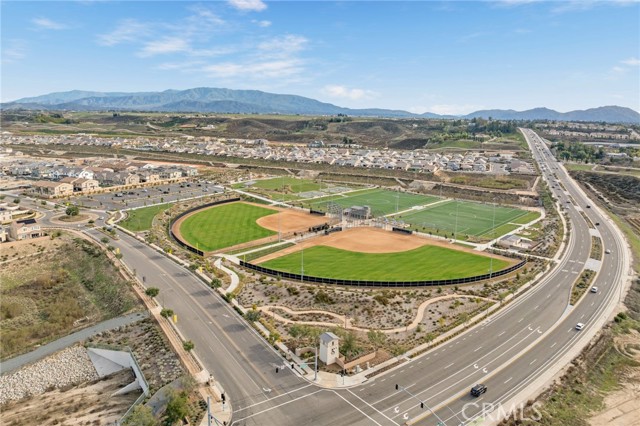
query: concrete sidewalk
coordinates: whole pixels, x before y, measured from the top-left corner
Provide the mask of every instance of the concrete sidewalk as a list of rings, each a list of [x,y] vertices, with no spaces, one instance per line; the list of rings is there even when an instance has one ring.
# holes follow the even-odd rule
[[[148,317],[147,311],[130,314],[111,319],[81,330],[39,347],[32,351],[15,357],[0,363],[0,374],[4,374],[18,369],[27,364],[32,363],[72,345],[82,341],[98,333],[134,323]]]

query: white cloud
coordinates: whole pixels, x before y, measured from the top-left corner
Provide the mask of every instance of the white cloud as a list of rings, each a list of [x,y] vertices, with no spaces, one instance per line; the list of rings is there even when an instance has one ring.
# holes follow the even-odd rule
[[[278,56],[287,55],[303,50],[308,41],[305,37],[296,35],[288,35],[281,37],[277,37],[267,41],[258,44],[258,49],[263,52],[270,54],[274,54]]]
[[[344,99],[357,100],[372,99],[376,97],[377,93],[373,91],[355,88],[351,88],[351,89],[341,85],[328,85],[323,88],[322,92],[328,96],[335,98],[340,98]]]
[[[1,59],[2,63],[8,64],[11,63],[15,63],[25,58],[27,49],[26,50],[27,43],[23,40],[16,39],[6,40],[6,45],[1,51],[2,54]]]
[[[259,0],[229,0],[228,3],[231,6],[239,10],[244,11],[261,11],[267,8],[267,5],[263,1]]]
[[[303,70],[303,62],[298,59],[293,58],[284,60],[245,62],[229,62],[205,66],[201,69],[209,76],[219,78],[247,78],[256,79],[289,77],[300,74]]]
[[[272,24],[272,22],[267,20],[252,20],[251,22],[263,28],[270,27]]]
[[[626,65],[633,66],[640,66],[640,59],[633,57],[630,58],[622,61],[621,62],[621,63]]]
[[[67,28],[67,25],[54,21],[48,18],[39,17],[31,20],[31,21],[38,29],[49,30],[63,30]]]
[[[428,107],[428,112],[444,115],[463,115],[479,110],[484,109],[484,106],[480,105],[466,104],[441,104],[437,105],[432,105],[429,109]]]
[[[184,39],[177,37],[163,37],[162,39],[148,42],[144,45],[142,50],[137,54],[141,57],[148,57],[163,54],[185,52],[189,52],[191,48],[188,42]]]
[[[119,23],[115,29],[110,33],[99,35],[98,40],[99,44],[107,46],[114,46],[118,44],[141,41],[145,37],[149,35],[150,31],[149,25],[138,21],[134,19],[125,19]]]

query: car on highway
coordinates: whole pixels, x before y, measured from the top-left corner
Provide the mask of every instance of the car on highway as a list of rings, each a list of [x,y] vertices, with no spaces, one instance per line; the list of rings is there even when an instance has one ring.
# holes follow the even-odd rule
[[[592,292],[590,293],[596,293],[598,292],[598,288],[597,286],[593,286],[590,291]]]
[[[600,222],[596,222],[595,225],[598,226],[600,225]]]
[[[583,329],[584,327],[584,323],[578,323],[575,327],[576,331],[577,329],[578,331]]]
[[[591,206],[590,205],[586,205],[586,208],[591,208]]]
[[[471,392],[470,392],[472,396],[477,397],[481,395],[487,391],[487,386],[483,384],[476,384],[473,388],[472,386]]]
[[[605,252],[607,254],[611,254],[611,250],[610,249],[606,249]]]

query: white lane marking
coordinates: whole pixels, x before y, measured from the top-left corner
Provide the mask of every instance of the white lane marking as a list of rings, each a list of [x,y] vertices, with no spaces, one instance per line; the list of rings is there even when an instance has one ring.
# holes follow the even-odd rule
[[[477,348],[472,352],[476,352],[482,348],[482,346],[481,346]]]
[[[506,333],[504,330],[503,332],[502,332],[497,336],[499,337]]]
[[[504,384],[505,384],[512,380],[513,377],[511,377],[505,381]]]
[[[444,367],[444,369],[448,369],[450,367],[454,365],[454,363],[452,363]]]
[[[518,322],[519,323],[523,321],[524,319],[525,318],[521,318]]]
[[[341,395],[338,393],[334,391],[334,395],[335,394],[346,402],[350,405],[369,419],[374,423],[379,426],[383,426],[381,424],[377,422],[372,418],[356,406]]]
[[[531,362],[530,363],[529,365],[531,365],[537,361],[537,359],[535,359]]]
[[[239,419],[238,419],[234,421],[240,422],[247,419],[261,414],[275,409],[285,405],[296,401],[300,399],[308,397],[326,390],[322,389],[311,393],[307,394],[291,400],[284,402],[280,404],[263,410],[259,412],[254,413],[246,417]],[[354,406],[356,409],[358,408]]]

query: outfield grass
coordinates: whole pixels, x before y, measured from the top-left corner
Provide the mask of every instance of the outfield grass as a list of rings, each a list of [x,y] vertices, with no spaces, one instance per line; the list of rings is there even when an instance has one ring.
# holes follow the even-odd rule
[[[494,205],[453,200],[445,203],[440,203],[431,207],[427,207],[421,210],[401,215],[397,218],[410,225],[411,229],[425,232],[432,231],[453,233],[455,230],[459,236],[468,235],[480,236],[492,233],[492,229],[498,229],[530,213],[523,210],[507,207],[495,206],[495,222],[494,218]]]
[[[169,208],[174,204],[168,203],[127,211],[127,218],[117,224],[130,231],[135,232],[145,231],[151,229],[153,217]]]
[[[347,194],[344,196],[336,196],[313,200],[304,206],[317,210],[327,211],[329,203],[334,203],[344,208],[355,206],[370,206],[373,216],[378,217],[409,209],[414,206],[429,204],[439,200],[439,197],[399,192],[380,189],[375,189],[363,193]]]
[[[277,213],[277,211],[253,205],[242,203],[232,203],[213,207],[190,216],[181,224],[180,231],[184,239],[193,246],[204,251],[211,251],[270,236],[277,233],[259,226],[256,222],[261,217]]]
[[[384,281],[408,281],[435,280],[466,277],[481,275],[489,272],[491,265],[495,272],[509,266],[507,261],[496,259],[491,260],[486,256],[435,246],[425,246],[409,251],[394,253],[365,253],[348,251],[326,246],[315,246],[307,249],[264,262],[261,266],[287,272],[300,274],[302,265],[304,265],[304,275],[341,279]]]

